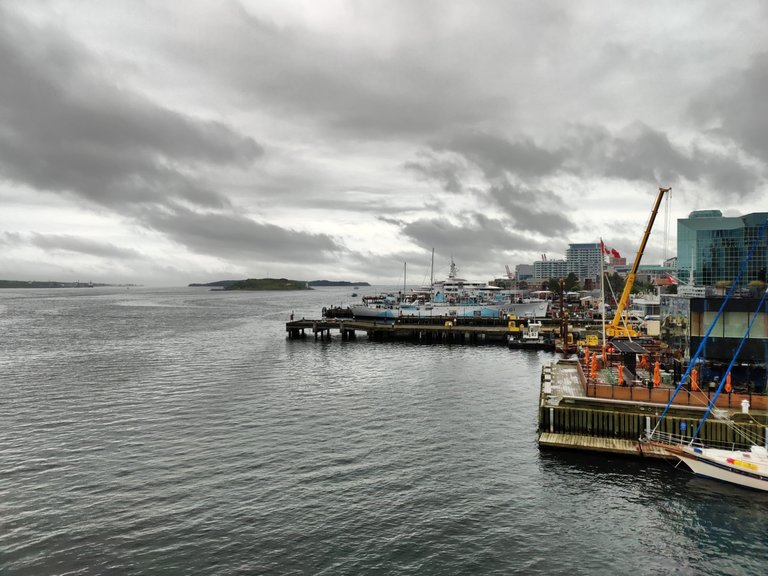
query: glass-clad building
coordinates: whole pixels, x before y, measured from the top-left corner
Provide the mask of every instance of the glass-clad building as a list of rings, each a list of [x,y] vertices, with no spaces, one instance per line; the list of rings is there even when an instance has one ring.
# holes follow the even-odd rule
[[[691,212],[688,219],[678,219],[677,236],[677,266],[678,276],[682,283],[688,282],[692,270],[694,284],[700,286],[714,286],[730,284],[737,276],[740,268],[758,234],[759,229],[768,218],[768,212],[755,213],[733,217],[724,217],[719,210],[703,210]],[[749,262],[741,281],[741,286],[746,287],[751,282],[758,280],[765,281],[768,264],[768,240],[764,236]]]

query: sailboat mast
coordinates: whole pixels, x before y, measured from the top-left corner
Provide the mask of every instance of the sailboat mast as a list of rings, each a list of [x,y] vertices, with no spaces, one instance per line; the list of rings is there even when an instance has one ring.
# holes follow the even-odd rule
[[[407,264],[408,263],[404,262],[403,285],[403,299],[405,299],[406,291],[406,276]]]

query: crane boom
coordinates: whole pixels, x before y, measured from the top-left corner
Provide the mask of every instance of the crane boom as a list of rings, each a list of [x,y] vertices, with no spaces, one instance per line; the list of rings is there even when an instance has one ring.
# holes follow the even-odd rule
[[[610,337],[633,337],[638,335],[630,326],[621,324],[623,315],[626,308],[639,266],[642,257],[659,208],[662,200],[665,193],[669,192],[672,188],[660,188],[641,242],[631,269],[626,279],[625,285],[614,317],[610,325],[606,327],[606,335]]]

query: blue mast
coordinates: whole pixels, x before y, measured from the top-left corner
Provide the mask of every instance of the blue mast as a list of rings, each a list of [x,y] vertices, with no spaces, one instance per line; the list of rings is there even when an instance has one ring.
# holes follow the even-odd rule
[[[667,404],[661,414],[654,429],[651,433],[651,437],[660,425],[678,393],[689,376],[691,371],[702,352],[711,333],[722,314],[726,304],[739,284],[741,278],[746,269],[747,264],[753,255],[768,226],[768,219],[761,226],[755,239],[745,259],[742,263],[737,276],[734,280],[715,317],[708,328],[695,353],[691,358],[687,368],[676,387]]]

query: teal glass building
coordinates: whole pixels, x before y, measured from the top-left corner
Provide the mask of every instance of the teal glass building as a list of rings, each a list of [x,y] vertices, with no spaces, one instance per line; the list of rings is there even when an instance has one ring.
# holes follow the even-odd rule
[[[734,217],[724,217],[719,210],[692,211],[687,219],[677,219],[677,272],[681,283],[688,283],[692,269],[694,284],[698,286],[723,286],[730,283],[737,277],[739,270],[762,226],[768,217],[768,212],[753,213]],[[758,245],[748,264],[740,283],[741,287],[747,287],[751,282],[759,280],[765,282],[768,265],[768,239],[766,234]]]

